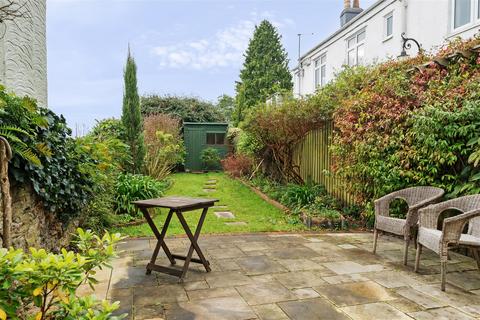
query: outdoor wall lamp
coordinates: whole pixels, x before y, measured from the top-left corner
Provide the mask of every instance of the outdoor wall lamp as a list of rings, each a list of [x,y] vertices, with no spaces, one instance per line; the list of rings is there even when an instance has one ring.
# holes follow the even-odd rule
[[[407,50],[411,49],[412,45],[412,42],[416,45],[418,49],[418,53],[421,54],[423,53],[423,50],[421,45],[418,41],[413,38],[407,38],[405,34],[405,32],[404,31],[401,35],[402,41],[403,39],[402,51],[398,58],[405,58],[409,56],[407,52]]]

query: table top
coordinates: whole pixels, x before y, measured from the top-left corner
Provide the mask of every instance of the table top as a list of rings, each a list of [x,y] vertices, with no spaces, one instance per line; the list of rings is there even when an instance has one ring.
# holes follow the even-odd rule
[[[214,203],[220,201],[217,199],[201,198],[197,198],[174,196],[165,197],[145,200],[142,200],[131,202],[139,207],[157,207],[175,209],[182,209],[211,207]]]

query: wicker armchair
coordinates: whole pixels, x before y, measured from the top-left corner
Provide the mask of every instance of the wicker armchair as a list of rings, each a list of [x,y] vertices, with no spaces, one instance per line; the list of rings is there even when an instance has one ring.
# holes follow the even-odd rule
[[[419,211],[420,215],[419,220],[419,228],[417,240],[418,245],[417,248],[415,266],[415,273],[418,269],[423,245],[438,254],[441,262],[441,289],[445,292],[446,272],[446,266],[448,258],[448,251],[451,247],[460,246],[469,248],[477,262],[478,267],[480,268],[480,195],[472,195],[458,198],[447,201],[434,205],[429,206]],[[460,211],[464,213],[448,218],[444,219],[442,231],[436,229],[441,212],[451,209]],[[464,228],[468,222],[468,228],[467,233],[463,233]]]
[[[373,253],[376,254],[377,243],[379,231],[381,231],[397,235],[403,236],[405,241],[404,254],[404,264],[407,265],[408,249],[410,240],[414,234],[414,230],[418,222],[418,210],[430,204],[437,202],[444,195],[444,190],[440,188],[420,186],[422,187],[413,187],[400,190],[389,194],[379,199],[375,200],[375,215],[374,238]],[[409,208],[405,219],[394,218],[389,216],[389,211],[390,203],[395,199],[402,199],[406,201]]]

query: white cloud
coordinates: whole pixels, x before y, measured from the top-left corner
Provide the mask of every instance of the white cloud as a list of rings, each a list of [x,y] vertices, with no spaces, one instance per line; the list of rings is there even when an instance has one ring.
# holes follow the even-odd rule
[[[193,68],[199,70],[227,67],[238,67],[243,61],[243,54],[253,33],[255,25],[264,18],[268,18],[277,28],[281,28],[288,27],[293,25],[293,21],[287,18],[280,21],[274,19],[273,14],[266,12],[260,13],[252,12],[250,19],[243,20],[234,25],[218,31],[209,38],[197,39],[189,41],[185,41],[174,45],[153,46],[150,52],[160,60],[158,65],[162,68]]]

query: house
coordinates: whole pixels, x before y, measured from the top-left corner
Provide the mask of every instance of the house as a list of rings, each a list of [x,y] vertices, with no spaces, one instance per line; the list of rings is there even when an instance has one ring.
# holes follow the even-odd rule
[[[47,106],[47,59],[46,36],[46,0],[19,0],[12,1],[11,9],[22,16],[13,18],[13,20],[5,19],[4,15],[5,7],[0,15],[0,17],[5,20],[0,21],[0,84],[6,87],[8,91],[12,91],[21,96],[27,95],[38,100],[39,106]]]
[[[294,95],[303,96],[314,93],[315,90],[334,78],[344,65],[352,66],[369,64],[399,57],[402,53],[404,41],[401,34],[416,40],[426,51],[434,51],[447,41],[457,37],[470,38],[479,32],[480,26],[480,0],[379,0],[365,10],[361,8],[359,0],[344,0],[344,8],[340,16],[340,28],[313,48],[300,57],[298,65],[292,71],[294,82]],[[405,51],[408,55],[417,55],[418,49],[414,42],[408,42],[413,45]]]

